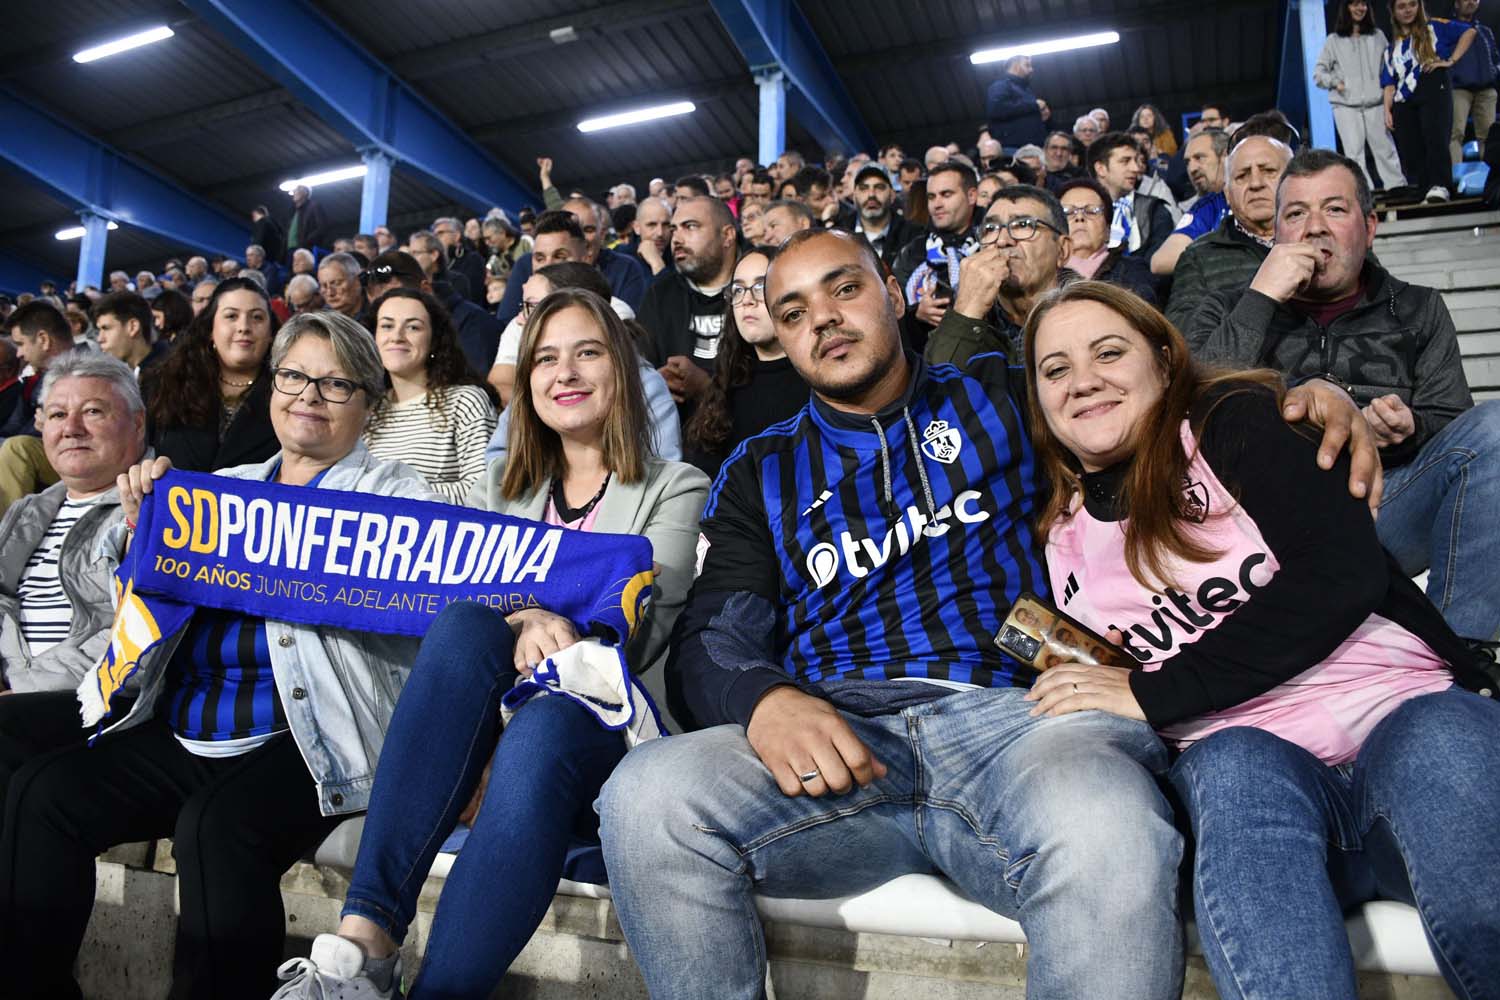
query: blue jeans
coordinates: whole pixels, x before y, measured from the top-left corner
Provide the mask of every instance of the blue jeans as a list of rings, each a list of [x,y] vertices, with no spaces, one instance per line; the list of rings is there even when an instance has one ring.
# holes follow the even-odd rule
[[[741,726],[725,726],[645,744],[627,756],[600,795],[601,834],[617,913],[652,996],[665,1000],[755,998],[762,995],[767,952],[751,894],[820,899],[865,891],[905,873],[943,873],[973,900],[1022,923],[1034,950],[1028,970],[1028,995],[1033,998],[1128,997],[1139,1000],[1180,996],[1184,954],[1177,891],[1182,841],[1151,771],[1165,769],[1165,749],[1148,725],[1092,711],[1049,720],[1029,718],[1022,688],[964,691],[884,717],[845,717],[889,772],[884,778],[840,796],[787,798],[753,751]]]
[[[1500,401],[1481,403],[1460,415],[1426,443],[1409,463],[1385,472],[1385,489],[1376,526],[1381,543],[1394,555],[1408,576],[1430,569],[1427,592],[1455,632],[1469,640],[1493,640],[1500,628],[1500,529]]]
[[[1492,848],[1500,825],[1500,704],[1456,688],[1406,701],[1376,726],[1353,764],[1329,768],[1307,751],[1260,729],[1225,729],[1190,747],[1172,767],[1171,779],[1189,813],[1196,842],[1193,880],[1195,912],[1206,961],[1223,1000],[1296,997],[1300,1000],[1354,1000],[1356,975],[1342,914],[1346,908],[1379,897],[1416,905],[1445,980],[1463,1000],[1500,997],[1500,874]]]
[[[414,915],[420,890],[440,846],[469,800],[493,749],[493,768],[484,801],[442,891],[422,968],[409,997],[488,997],[535,930],[554,896],[570,839],[597,837],[597,819],[590,804],[626,749],[622,735],[604,729],[591,714],[568,699],[542,696],[529,701],[500,733],[499,701],[515,682],[512,631],[499,613],[475,603],[456,603],[444,610],[429,629],[394,713],[380,758],[356,867],[343,913],[368,918],[401,942]]]

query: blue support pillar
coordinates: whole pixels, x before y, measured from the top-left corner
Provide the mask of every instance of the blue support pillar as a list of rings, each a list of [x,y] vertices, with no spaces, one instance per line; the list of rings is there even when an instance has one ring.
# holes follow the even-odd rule
[[[759,87],[759,129],[758,162],[763,165],[769,165],[785,150],[786,130],[786,94],[785,75],[778,69],[773,68],[757,71],[755,78]]]
[[[361,150],[378,149],[435,189],[478,213],[496,204],[513,212],[523,205],[538,200],[531,183],[525,183],[358,42],[306,0],[182,0],[204,22]]]
[[[86,211],[79,213],[85,232],[80,240],[79,261],[76,279],[76,287],[79,292],[90,286],[104,288],[104,267],[109,220],[101,215]]]
[[[1309,141],[1317,148],[1336,149],[1335,127],[1327,92],[1315,84],[1314,68],[1327,36],[1328,30],[1323,0],[1297,0],[1304,79],[1308,108]]]
[[[167,241],[208,253],[217,253],[238,258],[245,245],[249,226],[71,125],[37,108],[34,104],[0,86],[0,158],[62,200],[82,210],[151,232]]]
[[[852,153],[859,150],[875,151],[874,139],[812,27],[793,0],[709,0],[731,38],[757,76],[768,70],[779,69],[784,73],[793,115],[828,152]],[[762,126],[764,130],[765,90],[762,86]],[[766,136],[762,130],[762,156]]]
[[[367,168],[363,181],[360,216],[359,232],[369,234],[374,232],[376,228],[386,224],[388,211],[392,167],[395,161],[392,157],[377,149],[367,149],[362,152],[362,158]]]

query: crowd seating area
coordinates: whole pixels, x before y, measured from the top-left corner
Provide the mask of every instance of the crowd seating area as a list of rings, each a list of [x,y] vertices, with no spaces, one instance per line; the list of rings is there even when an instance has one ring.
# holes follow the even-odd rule
[[[259,207],[242,257],[200,254],[192,248],[164,261],[131,261],[98,284],[58,281],[0,296],[0,325],[9,335],[0,343],[0,517],[16,533],[24,517],[6,514],[8,509],[34,516],[40,498],[63,482],[64,513],[49,512],[32,547],[42,555],[31,561],[6,550],[7,539],[0,536],[0,665],[7,671],[3,693],[24,696],[103,690],[94,673],[100,655],[107,665],[121,650],[110,646],[106,621],[114,580],[101,559],[135,533],[142,497],[131,473],[150,479],[149,466],[121,461],[119,471],[126,474],[116,481],[111,475],[97,483],[88,500],[107,495],[115,528],[94,543],[95,567],[62,554],[75,519],[89,516],[72,509],[77,474],[61,459],[60,433],[48,430],[46,408],[39,409],[42,385],[54,386],[68,378],[108,378],[92,367],[48,382],[50,367],[85,364],[80,359],[117,358],[141,445],[134,458],[166,457],[181,471],[219,472],[269,461],[288,447],[278,420],[289,421],[290,406],[281,396],[315,400],[318,405],[367,405],[337,462],[366,448],[373,455],[368,465],[385,469],[386,459],[406,466],[395,486],[382,482],[392,502],[445,501],[455,510],[465,506],[592,532],[614,481],[644,491],[647,472],[630,481],[601,460],[588,470],[603,478],[588,506],[575,508],[567,477],[577,453],[596,456],[538,415],[537,394],[554,387],[536,368],[564,349],[539,347],[549,309],[589,311],[599,339],[587,341],[603,372],[610,351],[628,376],[623,384],[613,368],[599,383],[609,386],[609,411],[596,419],[588,446],[604,456],[606,421],[633,419],[639,424],[611,437],[629,439],[642,468],[657,474],[642,442],[650,441],[684,485],[717,502],[728,488],[725,461],[744,454],[745,442],[788,431],[787,415],[801,410],[810,390],[798,358],[776,344],[777,329],[791,326],[767,301],[766,269],[776,266],[777,254],[825,228],[849,239],[864,262],[906,296],[893,362],[925,356],[931,362],[933,345],[979,346],[958,361],[996,349],[1016,354],[1031,310],[1086,279],[1135,292],[1128,301],[1158,321],[1164,315],[1178,344],[1186,343],[1205,358],[1210,336],[1232,326],[1225,317],[1253,293],[1267,300],[1262,311],[1300,322],[1314,315],[1326,342],[1326,329],[1361,305],[1373,284],[1389,276],[1424,290],[1435,289],[1442,306],[1424,315],[1436,318],[1428,329],[1397,331],[1404,346],[1433,338],[1451,344],[1442,316],[1452,317],[1459,356],[1443,379],[1448,391],[1445,422],[1480,408],[1490,429],[1500,412],[1500,193],[1484,148],[1489,122],[1476,121],[1448,183],[1396,186],[1382,182],[1371,195],[1378,154],[1372,150],[1368,162],[1334,156],[1322,160],[1281,109],[1231,106],[1233,101],[1180,99],[1175,104],[1193,105],[1187,117],[1197,123],[1176,135],[1168,126],[1183,110],[1142,103],[1128,121],[1112,120],[1103,108],[1057,122],[1029,84],[1031,59],[1009,61],[1002,81],[1014,91],[1008,98],[993,90],[976,133],[934,135],[925,151],[890,143],[872,150],[817,156],[813,150],[786,149],[773,163],[758,164],[746,155],[719,170],[621,181],[607,190],[572,189],[553,180],[571,166],[540,158],[534,204],[473,209],[472,218],[444,215],[401,232],[383,224],[370,233],[355,232],[347,220],[330,223],[322,214],[317,187],[297,186],[289,214]],[[771,1000],[794,1000],[796,997],[920,998],[967,1000],[980,997],[1020,1000],[1027,995],[1026,960],[1032,953],[1020,923],[1000,916],[937,875],[906,874],[859,895],[818,899],[754,896],[756,911],[766,927]],[[201,644],[214,669],[174,659],[175,669],[152,693],[169,690],[173,715],[166,753],[184,748],[207,759],[233,744],[223,757],[272,745],[298,722],[289,722],[275,678],[267,680],[278,655],[296,655],[327,641],[333,651],[323,659],[303,659],[313,670],[326,665],[343,687],[342,695],[358,704],[349,730],[373,721],[377,747],[387,732],[410,663],[378,661],[366,649],[348,656],[328,636],[362,634],[345,623],[273,634],[282,625],[270,615],[242,616],[233,607],[214,612],[235,621]],[[168,839],[116,845],[99,857],[93,914],[75,970],[84,997],[119,1000],[165,996],[172,986],[172,947],[182,912],[173,843]],[[562,877],[540,928],[496,990],[495,997],[582,998],[647,996],[644,978],[633,962],[609,886]],[[1283,247],[1294,243],[1299,253],[1333,244],[1288,238],[1273,199],[1280,180],[1313,153],[1312,164],[1292,179],[1337,169],[1348,173],[1349,190],[1373,207],[1367,217],[1378,221],[1373,247],[1360,243],[1353,255],[1360,276],[1342,311],[1322,313],[1291,292],[1279,297],[1254,284],[1285,260]],[[340,933],[342,909],[366,825],[376,762],[369,763],[370,775],[312,775],[323,823],[287,857],[295,856],[331,827],[332,831],[281,878],[288,958],[307,956],[316,936]],[[1383,899],[1363,903],[1346,912],[1347,934],[1363,1000],[1447,1000],[1449,972],[1429,945],[1423,918],[1412,906]],[[662,708],[670,730],[694,729],[697,720],[673,717],[714,700],[669,696],[663,675],[670,655],[679,656],[694,628],[684,627],[694,611],[725,629],[725,608],[719,618],[694,608],[692,585],[703,578],[709,537],[696,516],[667,527],[697,538],[696,563],[682,559],[666,568],[655,562],[657,598],[668,591],[660,584],[676,571],[685,577],[671,614],[684,613],[670,639],[664,634],[648,662],[630,666],[655,668],[640,683]],[[922,475],[930,519],[912,507],[911,533],[898,517],[877,562],[874,539],[866,539],[864,552],[878,569],[920,543],[916,532],[935,538],[961,519],[962,493],[939,510],[922,455],[951,466],[958,448],[944,452],[945,424],[928,424],[922,442],[910,416],[912,454],[899,456],[898,466]],[[1418,426],[1388,438],[1372,413],[1378,400],[1411,417],[1412,409],[1400,397],[1414,398],[1415,375],[1384,396],[1373,376],[1367,384],[1347,380],[1325,359],[1317,370],[1286,371],[1289,383],[1322,382],[1339,390],[1338,400],[1360,430],[1396,456],[1386,468],[1393,477],[1417,450],[1397,451]],[[1419,634],[1405,621],[1381,625],[1409,629],[1420,652],[1435,663],[1441,680],[1466,677],[1454,666],[1495,662],[1496,636],[1460,633],[1444,603],[1439,611],[1412,587],[1409,593],[1421,624],[1433,632]],[[36,661],[28,643],[44,651],[85,616],[75,579],[63,579],[69,572],[96,572],[99,626],[82,675],[44,682],[14,683]],[[457,853],[439,853],[422,887],[417,917],[406,939],[395,942],[406,964],[406,983],[421,966],[438,900],[453,873]],[[780,566],[817,578],[815,592],[837,577],[841,565],[853,564],[865,578],[857,544],[848,531],[840,548],[824,539],[805,553],[787,546],[777,551]],[[318,327],[338,365],[283,367],[295,346],[275,338],[275,330],[308,326],[308,317],[328,318]],[[209,717],[233,673],[235,685],[253,669],[264,697],[249,710],[254,726]],[[1217,997],[1184,891],[1190,958],[1183,1000],[1211,1000]],[[994,291],[974,306],[962,292],[988,276],[972,263],[976,255],[1005,246],[1005,277],[994,279]],[[371,630],[394,649],[409,639],[412,656],[442,657],[410,630]],[[969,687],[943,675],[907,674],[905,664],[891,664],[892,678],[933,682],[928,687]],[[1026,249],[1050,241],[1073,248],[1056,253],[1029,272]],[[741,318],[741,305],[760,303],[767,335],[758,342],[751,337],[755,321]],[[1155,747],[1153,731],[1135,719],[1154,721],[1132,695],[1129,681],[1120,681],[1137,714],[1128,716]],[[1397,340],[1395,291],[1378,332],[1387,346]],[[1250,585],[1251,560],[1244,563],[1244,600],[1233,600],[1225,615],[1252,602],[1265,584]],[[1307,273],[1295,291],[1311,288],[1337,254],[1306,263]],[[349,370],[347,344],[340,337],[353,337],[368,360],[369,372]],[[1281,364],[1273,345],[1252,359],[1232,359],[1238,368]],[[561,650],[526,659],[524,651],[516,654],[519,678],[530,678],[532,670]],[[875,499],[857,495],[851,502],[826,491],[802,512],[803,519],[823,504],[858,503]],[[509,448],[542,450],[565,438],[574,451],[557,444],[544,461],[529,453],[524,464]],[[1226,711],[1278,690],[1286,679],[1260,685],[1254,695],[1231,701]],[[158,641],[151,610],[125,589],[127,607],[148,621]],[[763,663],[739,649],[735,669],[753,677]],[[374,676],[370,690],[349,691],[348,675],[362,670]],[[891,504],[892,456],[882,449],[885,502]],[[111,702],[105,690],[102,708],[84,697],[86,719],[97,722]],[[48,313],[39,327],[16,323],[14,316],[36,325],[39,303],[53,308],[69,332]],[[811,792],[821,769],[789,771]],[[36,614],[37,579],[47,576],[46,612]],[[323,477],[335,463],[332,459],[313,478],[289,485],[327,487]],[[1199,721],[1208,711],[1187,713],[1154,731]],[[42,757],[40,751],[3,772],[4,782]],[[763,259],[759,274],[744,278],[738,267],[755,258]],[[1424,636],[1440,632],[1451,644],[1437,654]],[[1469,531],[1464,559],[1486,558]],[[234,630],[237,661],[226,667],[230,643],[223,639],[231,626]],[[632,570],[611,580],[652,581],[652,574]],[[257,337],[253,357],[234,358],[235,349]],[[1005,104],[1020,93],[1023,128]],[[320,725],[315,713],[294,705],[293,716]],[[1157,598],[1157,605],[1189,634],[1197,634]],[[624,711],[591,695],[595,712]],[[497,907],[506,906],[506,885],[492,886]],[[69,731],[49,751],[82,742]],[[703,956],[703,976],[711,982],[715,956]],[[1220,253],[1219,264],[1192,271],[1210,253]],[[337,735],[368,748],[368,733]],[[1420,369],[1414,347],[1412,356],[1389,363]],[[188,732],[186,719],[201,710],[200,730]],[[188,612],[181,628],[199,628],[203,620]],[[1027,685],[1051,666],[1038,658]],[[579,641],[577,624],[563,620],[570,642]],[[1043,577],[1045,554],[1027,554]],[[518,636],[531,620],[506,619]],[[278,490],[280,458],[266,476]],[[231,730],[266,729],[251,736],[224,737]],[[631,530],[645,536],[662,528],[653,517],[651,526]],[[258,647],[238,630],[260,629]],[[366,797],[359,806],[344,807],[344,795]],[[1195,298],[1182,310],[1190,273]],[[833,554],[834,568],[825,574],[819,558]],[[1330,909],[1327,924],[1337,937],[1337,911]],[[292,762],[313,772],[312,754]],[[1408,588],[1409,566],[1392,578]],[[48,627],[58,634],[45,648],[41,637]],[[131,649],[140,664],[151,644]],[[297,686],[298,702],[316,685]],[[804,655],[783,645],[774,655]],[[1389,359],[1377,352],[1367,371]],[[1076,462],[1069,469],[1109,470]],[[638,607],[623,612],[635,627]],[[1203,635],[1219,625],[1210,614]],[[388,742],[380,750],[380,761],[390,759]],[[1028,214],[1000,210],[1023,204]],[[343,760],[323,746],[325,760]],[[769,607],[771,600],[757,593],[749,595]],[[1364,332],[1345,328],[1350,342]],[[630,706],[634,691],[619,686]],[[1121,648],[1130,649],[1130,635],[1123,632]],[[1465,384],[1473,402],[1454,403],[1465,395]],[[889,310],[891,327],[898,327],[894,309]],[[1369,550],[1380,556],[1379,545],[1369,541]],[[1203,319],[1222,306],[1223,316]],[[831,399],[814,384],[818,399]],[[416,756],[410,739],[403,751]],[[890,625],[888,605],[879,610]]]

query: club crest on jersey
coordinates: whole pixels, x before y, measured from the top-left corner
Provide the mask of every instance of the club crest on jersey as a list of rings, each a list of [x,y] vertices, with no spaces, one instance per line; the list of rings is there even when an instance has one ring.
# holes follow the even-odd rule
[[[1206,519],[1209,512],[1209,495],[1204,483],[1193,481],[1184,476],[1183,499],[1182,513],[1186,518],[1196,523],[1202,524]]]
[[[959,430],[955,427],[950,427],[945,420],[936,420],[929,423],[923,434],[922,452],[934,460],[950,465],[958,458],[962,445],[962,440]]]

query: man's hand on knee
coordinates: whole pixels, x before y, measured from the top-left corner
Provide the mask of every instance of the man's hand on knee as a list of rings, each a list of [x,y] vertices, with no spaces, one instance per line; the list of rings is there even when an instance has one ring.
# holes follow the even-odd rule
[[[778,686],[763,695],[754,710],[746,731],[750,744],[775,779],[783,793],[793,797],[804,794],[816,797],[827,793],[842,794],[851,790],[856,783],[863,788],[886,774],[886,768],[871,753],[833,706],[792,686]]]

